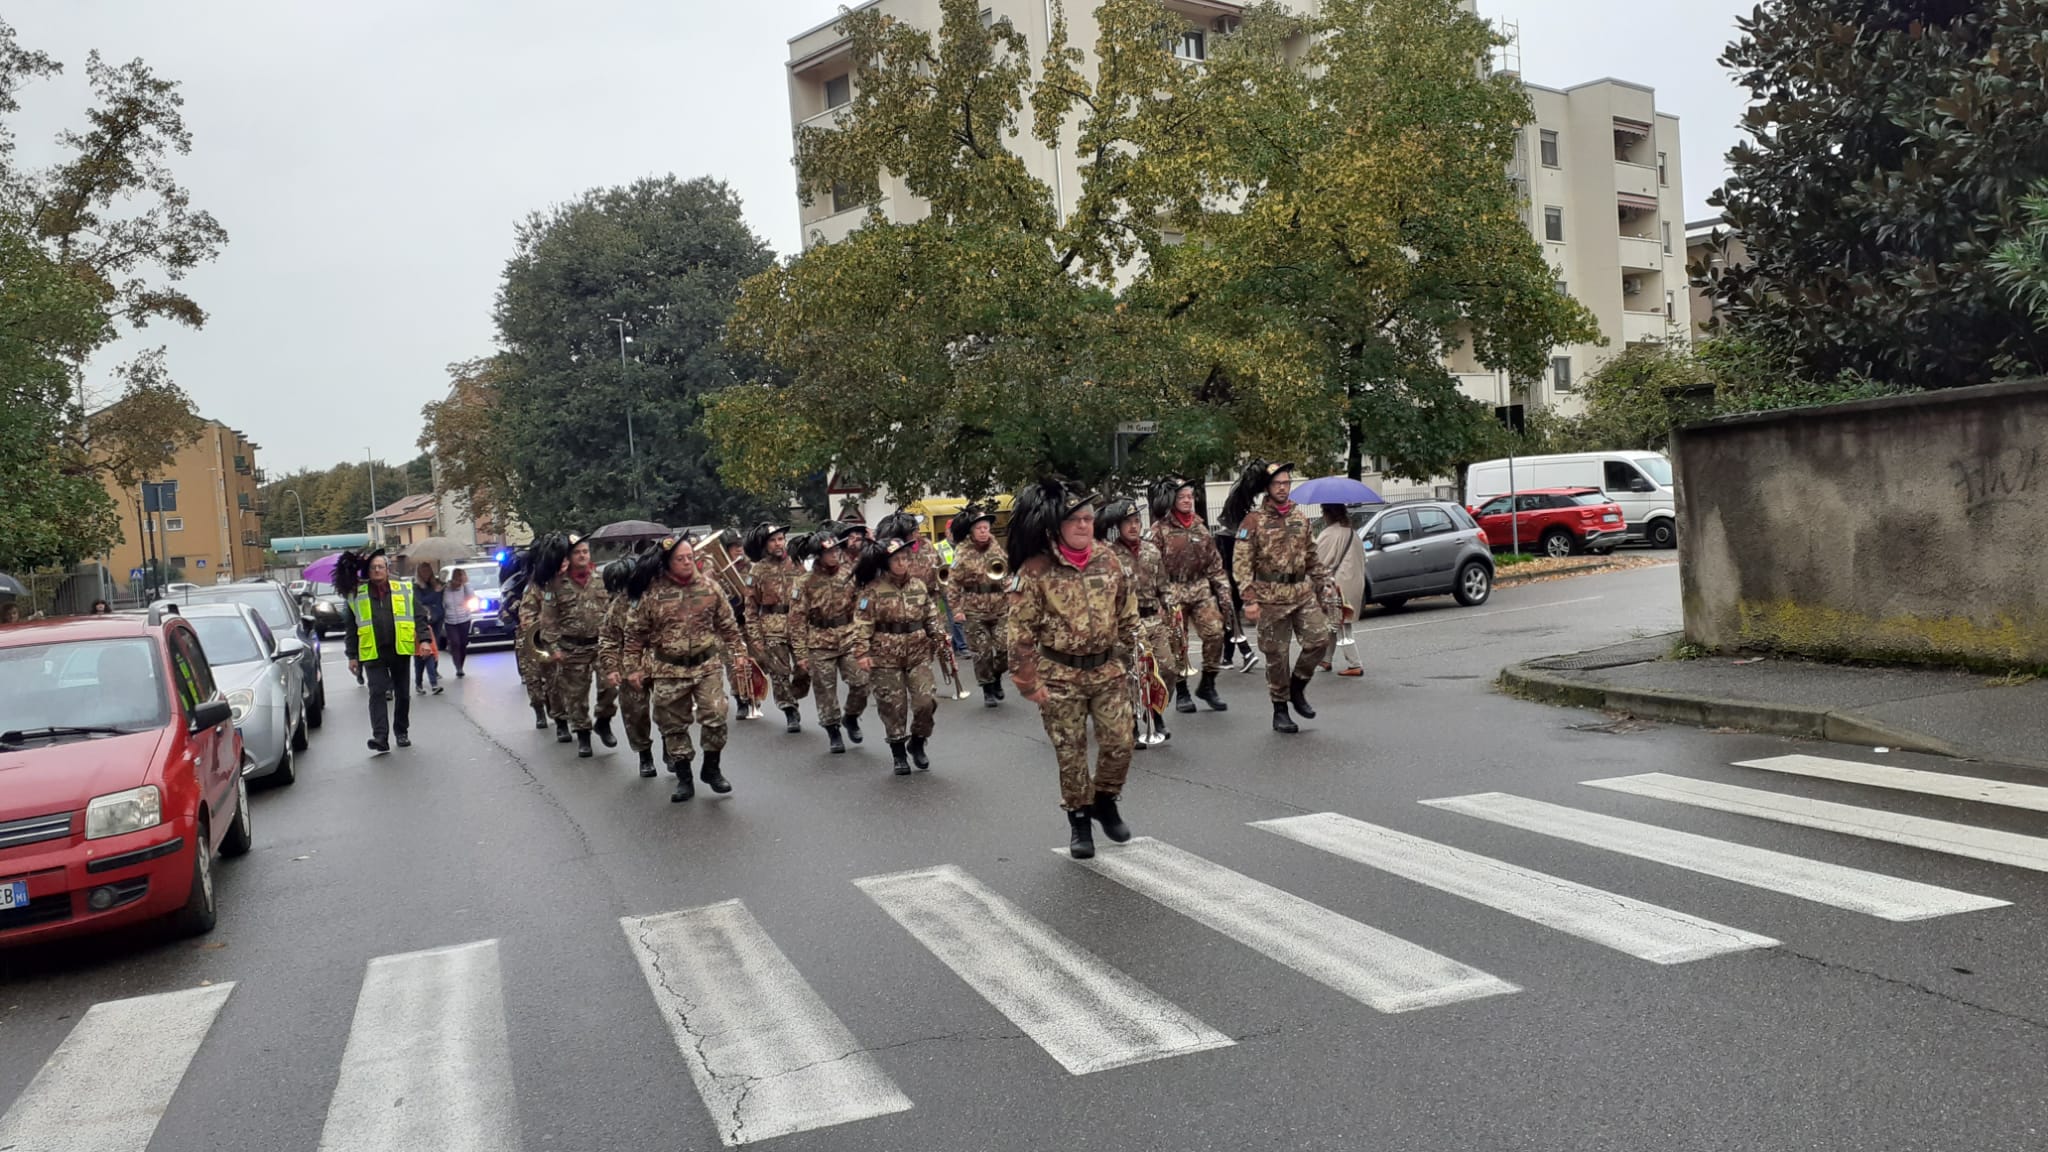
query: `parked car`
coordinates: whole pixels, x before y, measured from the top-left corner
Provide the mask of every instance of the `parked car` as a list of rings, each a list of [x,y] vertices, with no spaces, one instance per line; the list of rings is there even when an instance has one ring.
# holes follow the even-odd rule
[[[251,780],[269,778],[281,786],[295,782],[295,753],[305,749],[308,741],[305,697],[301,687],[303,642],[294,634],[276,635],[253,608],[241,603],[189,604],[181,612],[194,628],[214,672],[216,686],[226,694],[244,747],[244,776]]]
[[[322,638],[341,633],[347,627],[348,611],[345,599],[339,595],[330,582],[311,582],[302,602],[306,613],[313,620],[316,633]]]
[[[471,623],[469,645],[474,646],[486,643],[511,643],[516,639],[515,630],[510,621],[504,617],[498,564],[494,561],[467,561],[444,568],[442,575],[444,583],[456,568],[465,569],[468,586]]]
[[[308,616],[283,586],[271,579],[255,582],[195,589],[169,599],[182,606],[210,604],[243,604],[253,608],[277,637],[294,636],[301,642],[298,652],[302,675],[303,713],[308,729],[319,729],[323,721],[325,701],[324,670],[321,655],[321,632],[315,621]]]
[[[1504,495],[1471,510],[1494,549],[1517,548],[1550,557],[1564,557],[1580,552],[1609,553],[1627,538],[1622,509],[1596,488],[1555,488],[1524,491],[1515,496]]]
[[[1467,510],[1453,502],[1415,501],[1360,509],[1365,521],[1358,534],[1365,554],[1365,601],[1396,610],[1414,597],[1450,594],[1463,606],[1482,605],[1490,596],[1496,566],[1485,536]]]
[[[221,690],[191,622],[156,610],[145,616],[74,617],[0,629],[0,887],[0,948],[162,918],[187,935],[209,932],[216,919],[214,872],[216,856],[240,856],[252,847],[252,825],[232,705]]]
[[[1562,487],[1598,489],[1622,509],[1627,537],[1660,548],[1676,547],[1677,535],[1675,481],[1669,461],[1659,453],[1644,451],[1614,451],[1500,459],[1473,464],[1467,471],[1466,500],[1472,507],[1483,507],[1501,495]]]

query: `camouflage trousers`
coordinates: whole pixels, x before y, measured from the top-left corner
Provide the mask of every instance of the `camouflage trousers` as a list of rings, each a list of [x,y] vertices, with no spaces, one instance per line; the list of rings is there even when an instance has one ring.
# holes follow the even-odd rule
[[[811,691],[811,679],[809,673],[796,672],[794,653],[785,634],[768,633],[760,638],[755,654],[771,684],[774,698],[778,707],[785,710],[796,708]]]
[[[671,763],[691,760],[695,754],[690,734],[692,723],[700,725],[703,750],[707,752],[721,751],[726,746],[728,703],[717,674],[708,670],[689,677],[668,677],[651,680],[648,690],[652,719],[661,732],[666,759]]]
[[[862,671],[850,653],[813,649],[808,652],[809,669],[820,725],[838,725],[846,715],[859,719],[865,712],[869,695],[869,675]],[[843,676],[847,690],[843,709],[839,699],[839,682]]]
[[[596,720],[601,724],[623,712],[623,722],[629,747],[636,752],[648,749],[652,744],[648,689],[635,687],[623,677],[618,685],[608,684],[608,675],[600,670],[598,677]]]
[[[1290,677],[1306,681],[1312,679],[1331,643],[1331,628],[1321,605],[1312,598],[1293,604],[1262,604],[1257,625],[1259,650],[1264,660],[1270,700],[1277,703],[1289,700]],[[1290,668],[1288,659],[1290,644],[1298,640],[1301,651]]]
[[[589,731],[592,727],[592,693],[595,677],[597,651],[595,647],[580,648],[558,643],[554,650],[561,658],[553,664],[550,679],[549,713],[558,720],[566,719],[575,731]]]
[[[870,673],[871,691],[884,724],[886,740],[892,743],[903,741],[911,736],[928,737],[933,733],[936,705],[936,692],[931,666],[928,661],[908,668],[874,666]]]
[[[1058,762],[1062,805],[1070,811],[1084,809],[1099,795],[1119,796],[1125,784],[1134,751],[1135,735],[1131,685],[1125,665],[1113,660],[1099,668],[1083,671],[1048,662],[1041,664],[1044,687],[1050,699],[1041,708],[1041,718]],[[1091,720],[1098,750],[1091,780],[1088,751],[1088,731]]]
[[[1202,651],[1201,672],[1214,673],[1223,668],[1226,628],[1224,617],[1206,582],[1174,586],[1171,591],[1174,599],[1183,606],[1177,615],[1178,623],[1175,651],[1183,654],[1183,665],[1190,640],[1189,632],[1200,638]]]
[[[548,705],[548,668],[535,656],[530,640],[523,633],[515,638],[515,656],[519,677],[526,690],[529,704],[533,708],[546,709]]]
[[[996,683],[1009,668],[1008,631],[1005,619],[1000,617],[979,619],[971,616],[964,623],[966,638],[973,657],[976,684],[986,685]]]

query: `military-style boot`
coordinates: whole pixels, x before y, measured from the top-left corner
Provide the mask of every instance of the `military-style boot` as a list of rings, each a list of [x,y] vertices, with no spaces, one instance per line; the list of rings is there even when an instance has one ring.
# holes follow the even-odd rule
[[[1089,811],[1089,815],[1102,826],[1104,834],[1114,843],[1126,843],[1132,838],[1131,830],[1121,817],[1117,807],[1117,797],[1098,793]]]
[[[617,740],[614,734],[610,717],[598,719],[595,729],[597,735],[605,747],[609,748],[616,747]]]
[[[736,718],[740,720],[748,720],[753,718],[750,712],[751,703],[746,697],[734,697]]]
[[[671,762],[670,769],[677,779],[676,785],[671,797],[671,803],[686,802],[694,797],[695,791],[690,758],[681,758]]]
[[[1156,711],[1151,713],[1154,728],[1162,742],[1171,740],[1172,734],[1167,728],[1164,713]]]
[[[997,683],[985,683],[980,685],[983,695],[985,707],[990,708],[998,707],[999,702],[998,687]]]
[[[1304,718],[1313,719],[1318,715],[1305,699],[1305,688],[1309,682],[1306,678],[1292,677],[1290,688],[1290,702],[1295,712]]]
[[[841,726],[837,724],[828,724],[824,726],[829,739],[829,751],[834,754],[841,754],[846,751],[846,747],[842,739]]]
[[[799,733],[802,727],[800,713],[796,707],[787,707],[783,709],[786,719],[786,733]]]
[[[908,741],[908,752],[915,767],[921,771],[929,771],[931,766],[926,753],[927,737],[919,736],[911,736]]]
[[[1182,713],[1192,713],[1196,712],[1196,706],[1190,693],[1184,677],[1176,680],[1174,687],[1174,706],[1176,711]]]
[[[537,730],[545,730],[549,725],[548,719],[544,706],[534,706],[533,710],[535,718],[535,726]]]
[[[1001,677],[999,672],[997,679],[993,682],[994,692],[996,698],[998,702],[1006,700],[1006,694],[1001,681]]]
[[[1142,722],[1134,717],[1133,723],[1134,735],[1134,752],[1142,752],[1148,750],[1149,746],[1145,740]]]
[[[1206,703],[1212,711],[1228,711],[1228,704],[1222,700],[1216,686],[1216,671],[1204,671],[1194,696]]]
[[[911,773],[912,768],[906,754],[906,743],[902,741],[890,741],[889,746],[892,756],[893,775],[907,775]]]
[[[590,729],[578,730],[573,734],[578,749],[577,754],[579,758],[589,758],[593,756]]]
[[[651,748],[639,750],[639,775],[643,778],[654,778],[657,773]]]
[[[1077,811],[1068,811],[1066,815],[1070,828],[1069,852],[1072,858],[1084,860],[1092,858],[1095,854],[1095,848],[1092,831],[1090,810],[1085,809]]]
[[[723,750],[706,750],[700,778],[715,794],[729,794],[733,789],[729,781],[723,776],[720,764]]]
[[[1299,732],[1299,728],[1290,716],[1288,702],[1284,701],[1273,702],[1273,715],[1272,726],[1274,731],[1291,734]]]
[[[863,736],[857,717],[849,715],[843,718],[843,724],[847,738],[854,744],[859,744],[863,742]]]
[[[555,732],[558,743],[569,743],[573,739],[566,719],[556,719],[555,724]]]

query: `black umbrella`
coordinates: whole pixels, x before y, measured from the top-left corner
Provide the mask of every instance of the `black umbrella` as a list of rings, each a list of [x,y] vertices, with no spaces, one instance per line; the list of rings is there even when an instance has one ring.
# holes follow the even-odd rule
[[[591,533],[586,539],[597,542],[612,542],[629,544],[644,540],[657,540],[669,535],[669,529],[663,525],[643,520],[629,520],[608,524]]]
[[[14,597],[27,595],[27,589],[14,577],[5,573],[0,573],[0,596]]]

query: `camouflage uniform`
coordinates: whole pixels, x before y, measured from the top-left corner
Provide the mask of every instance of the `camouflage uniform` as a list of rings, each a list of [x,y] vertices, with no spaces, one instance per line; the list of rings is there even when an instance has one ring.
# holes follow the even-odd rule
[[[1153,524],[1152,537],[1160,550],[1170,591],[1164,609],[1175,621],[1176,665],[1185,664],[1189,627],[1200,636],[1202,648],[1202,673],[1213,674],[1222,669],[1229,606],[1233,603],[1226,571],[1218,548],[1206,525],[1199,518],[1183,528],[1171,512]]]
[[[650,712],[647,687],[636,687],[624,677],[632,670],[624,664],[624,632],[633,604],[622,591],[612,595],[601,629],[597,672],[599,684],[598,697],[598,720],[602,722],[623,711],[628,746],[637,753],[650,750],[652,745]],[[608,682],[614,673],[621,678],[616,687]]]
[[[1290,504],[1283,513],[1267,498],[1245,518],[1238,530],[1233,560],[1234,574],[1246,605],[1259,605],[1257,625],[1260,650],[1265,662],[1270,699],[1276,704],[1289,700],[1290,677],[1304,681],[1311,679],[1330,643],[1330,628],[1321,605],[1329,579],[1319,563],[1309,522],[1298,506]],[[1290,668],[1288,657],[1290,641],[1298,639],[1301,652]]]
[[[561,657],[551,663],[541,657],[549,715],[579,731],[592,729],[591,692],[600,631],[609,598],[595,569],[581,585],[565,570],[546,586],[529,588],[521,613],[521,630],[537,657],[546,652]]]
[[[728,648],[722,653],[722,667],[734,700],[751,702],[751,673],[743,680],[737,660],[747,654],[748,649],[744,644],[746,634],[744,601],[743,596],[734,596],[728,591],[727,600],[736,620],[740,623],[744,645],[736,649]],[[733,562],[733,569],[740,579],[743,592],[745,577],[752,565],[743,556]],[[727,591],[721,582],[721,591]]]
[[[797,673],[790,635],[790,613],[797,585],[806,574],[794,561],[768,559],[752,566],[747,576],[744,602],[744,622],[753,659],[760,664],[769,678],[778,707],[786,710],[798,707],[811,685],[809,673]]]
[[[992,543],[983,550],[970,540],[955,547],[955,558],[948,580],[949,607],[964,616],[964,626],[969,647],[973,654],[975,679],[981,685],[994,685],[1009,667],[1009,641],[1005,622],[1009,609],[1004,583],[990,579],[987,573],[989,562],[1005,554],[1000,543]]]
[[[949,642],[926,583],[912,576],[899,586],[886,575],[861,589],[857,606],[853,657],[871,660],[871,690],[884,723],[886,739],[893,745],[914,736],[927,738],[932,734],[937,696],[930,663],[936,646]]]
[[[548,695],[549,667],[537,657],[533,649],[532,634],[525,622],[530,618],[538,618],[540,601],[538,590],[530,587],[522,592],[520,603],[520,623],[515,634],[515,655],[517,671],[528,697],[531,708],[545,712],[549,704]]]
[[[1165,608],[1170,590],[1166,577],[1161,553],[1153,539],[1141,538],[1135,551],[1120,540],[1111,541],[1112,550],[1132,580],[1139,613],[1138,640],[1157,666],[1158,673],[1169,686],[1181,675],[1179,665],[1185,656],[1185,646],[1177,657],[1172,646],[1172,632]]]
[[[1133,754],[1135,729],[1127,671],[1115,653],[1130,651],[1137,640],[1139,617],[1133,583],[1108,547],[1097,545],[1083,568],[1077,569],[1056,551],[1030,559],[1014,577],[1008,625],[1013,676],[1020,692],[1029,694],[1042,685],[1050,696],[1040,712],[1059,765],[1062,804],[1070,813],[1087,809],[1098,795],[1114,798],[1121,794]],[[1092,717],[1098,748],[1094,777],[1090,778],[1087,751],[1088,724]]]
[[[789,617],[790,646],[800,659],[808,661],[820,723],[828,727],[840,724],[844,715],[857,719],[865,712],[869,691],[868,676],[859,669],[853,658],[855,605],[858,598],[850,563],[844,563],[835,571],[813,568],[799,583]],[[838,697],[838,683],[843,676],[848,686],[843,710]]]
[[[672,766],[685,765],[694,755],[689,729],[693,722],[701,725],[702,746],[707,753],[723,751],[727,735],[727,703],[720,684],[720,647],[742,651],[744,642],[727,598],[714,582],[701,575],[683,585],[664,572],[629,610],[624,627],[622,665],[627,672],[641,671],[647,679],[652,721],[661,730],[665,754]]]

